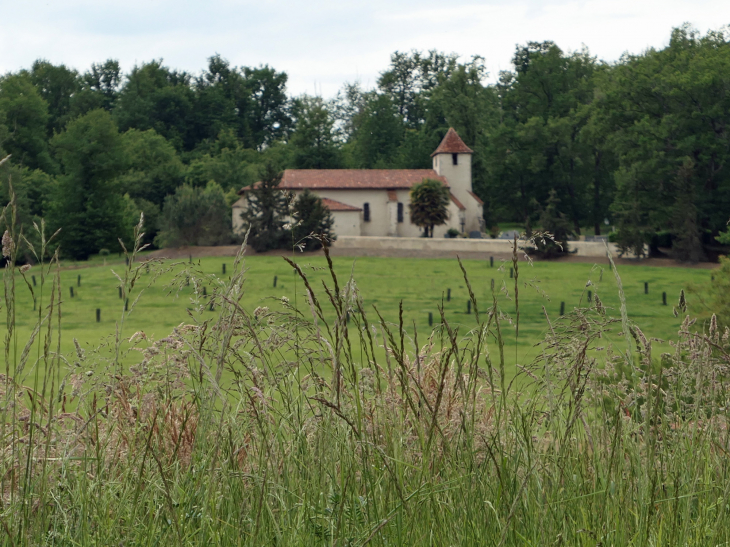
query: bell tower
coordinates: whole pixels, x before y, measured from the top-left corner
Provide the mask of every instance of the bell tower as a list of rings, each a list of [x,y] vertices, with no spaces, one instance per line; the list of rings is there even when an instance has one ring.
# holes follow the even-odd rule
[[[433,159],[433,169],[440,175],[447,179],[452,195],[458,199],[465,207],[464,229],[468,232],[481,229],[481,220],[482,216],[481,201],[472,191],[472,168],[471,163],[473,151],[465,144],[453,128],[449,128],[441,143],[431,155]]]

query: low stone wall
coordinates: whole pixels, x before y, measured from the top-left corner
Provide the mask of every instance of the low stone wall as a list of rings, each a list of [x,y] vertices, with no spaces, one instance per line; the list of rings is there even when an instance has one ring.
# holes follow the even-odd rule
[[[433,251],[495,254],[500,255],[510,254],[512,250],[512,241],[495,239],[436,238],[380,237],[352,236],[339,236],[333,246],[336,249],[357,249],[369,251]],[[606,257],[606,244],[598,242],[574,241],[569,243],[569,248],[576,256],[591,257]],[[614,256],[618,255],[618,250],[615,244],[608,243],[608,248]]]

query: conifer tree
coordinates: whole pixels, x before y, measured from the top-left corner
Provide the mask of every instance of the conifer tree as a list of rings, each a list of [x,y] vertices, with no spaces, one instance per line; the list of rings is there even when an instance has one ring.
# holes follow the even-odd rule
[[[261,181],[249,189],[247,193],[247,206],[241,214],[244,226],[244,231],[250,230],[248,242],[257,252],[261,252],[274,249],[288,248],[291,244],[291,232],[287,220],[291,198],[279,188],[283,173],[277,171],[271,163],[267,163],[264,169]]]
[[[292,207],[293,231],[293,242],[303,250],[316,250],[322,247],[321,238],[330,241],[336,240],[336,236],[332,230],[334,220],[330,211],[324,204],[323,200],[308,190],[305,190],[294,202]],[[312,235],[317,237],[308,237]]]

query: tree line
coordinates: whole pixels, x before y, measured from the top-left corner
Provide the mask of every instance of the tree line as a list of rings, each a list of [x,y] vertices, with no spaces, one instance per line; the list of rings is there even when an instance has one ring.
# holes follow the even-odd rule
[[[81,259],[104,248],[117,250],[117,238],[129,239],[140,212],[145,214],[149,244],[214,244],[232,241],[229,209],[239,189],[260,179],[266,168],[429,168],[431,153],[451,126],[473,150],[474,191],[483,201],[487,229],[506,222],[523,224],[528,233],[556,221],[567,234],[609,234],[624,250],[657,253],[667,249],[679,260],[699,260],[716,250],[730,216],[730,134],[730,35],[724,32],[700,33],[687,25],[673,30],[667,47],[624,56],[615,63],[602,62],[585,50],[567,53],[552,42],[530,42],[516,47],[511,70],[502,72],[495,84],[488,84],[484,60],[431,51],[395,52],[372,90],[348,82],[333,99],[286,93],[287,74],[270,67],[236,67],[216,54],[199,75],[171,69],[159,59],[133,67],[126,75],[115,60],[93,65],[84,73],[39,59],[31,67],[0,77],[0,152],[13,155],[1,169],[3,198],[8,199],[11,178],[24,227],[43,217],[51,230],[63,227],[58,237],[63,253]]]

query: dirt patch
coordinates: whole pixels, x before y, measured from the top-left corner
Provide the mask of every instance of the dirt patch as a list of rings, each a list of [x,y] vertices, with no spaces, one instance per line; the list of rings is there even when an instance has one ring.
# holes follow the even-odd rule
[[[487,260],[491,255],[497,260],[511,260],[511,253],[458,252],[452,251],[393,250],[351,249],[338,249],[336,245],[331,250],[331,256],[352,257],[362,257],[366,256],[404,258],[454,258],[458,256],[463,259]],[[176,259],[212,257],[226,257],[235,256],[241,248],[237,244],[227,246],[185,247],[155,250],[149,253],[149,257]],[[614,261],[617,265],[628,266],[636,265],[656,267],[675,267],[705,269],[711,269],[717,267],[717,263],[705,262],[694,264],[677,262],[669,258],[656,258],[630,259],[615,257]],[[609,264],[608,258],[584,257],[572,255],[553,260],[557,262]],[[246,251],[247,255],[281,256],[290,254],[283,250],[279,250],[257,253],[249,246]],[[524,260],[524,255],[520,253],[520,260]],[[313,254],[322,254],[321,250]],[[535,262],[540,260],[534,257]]]

